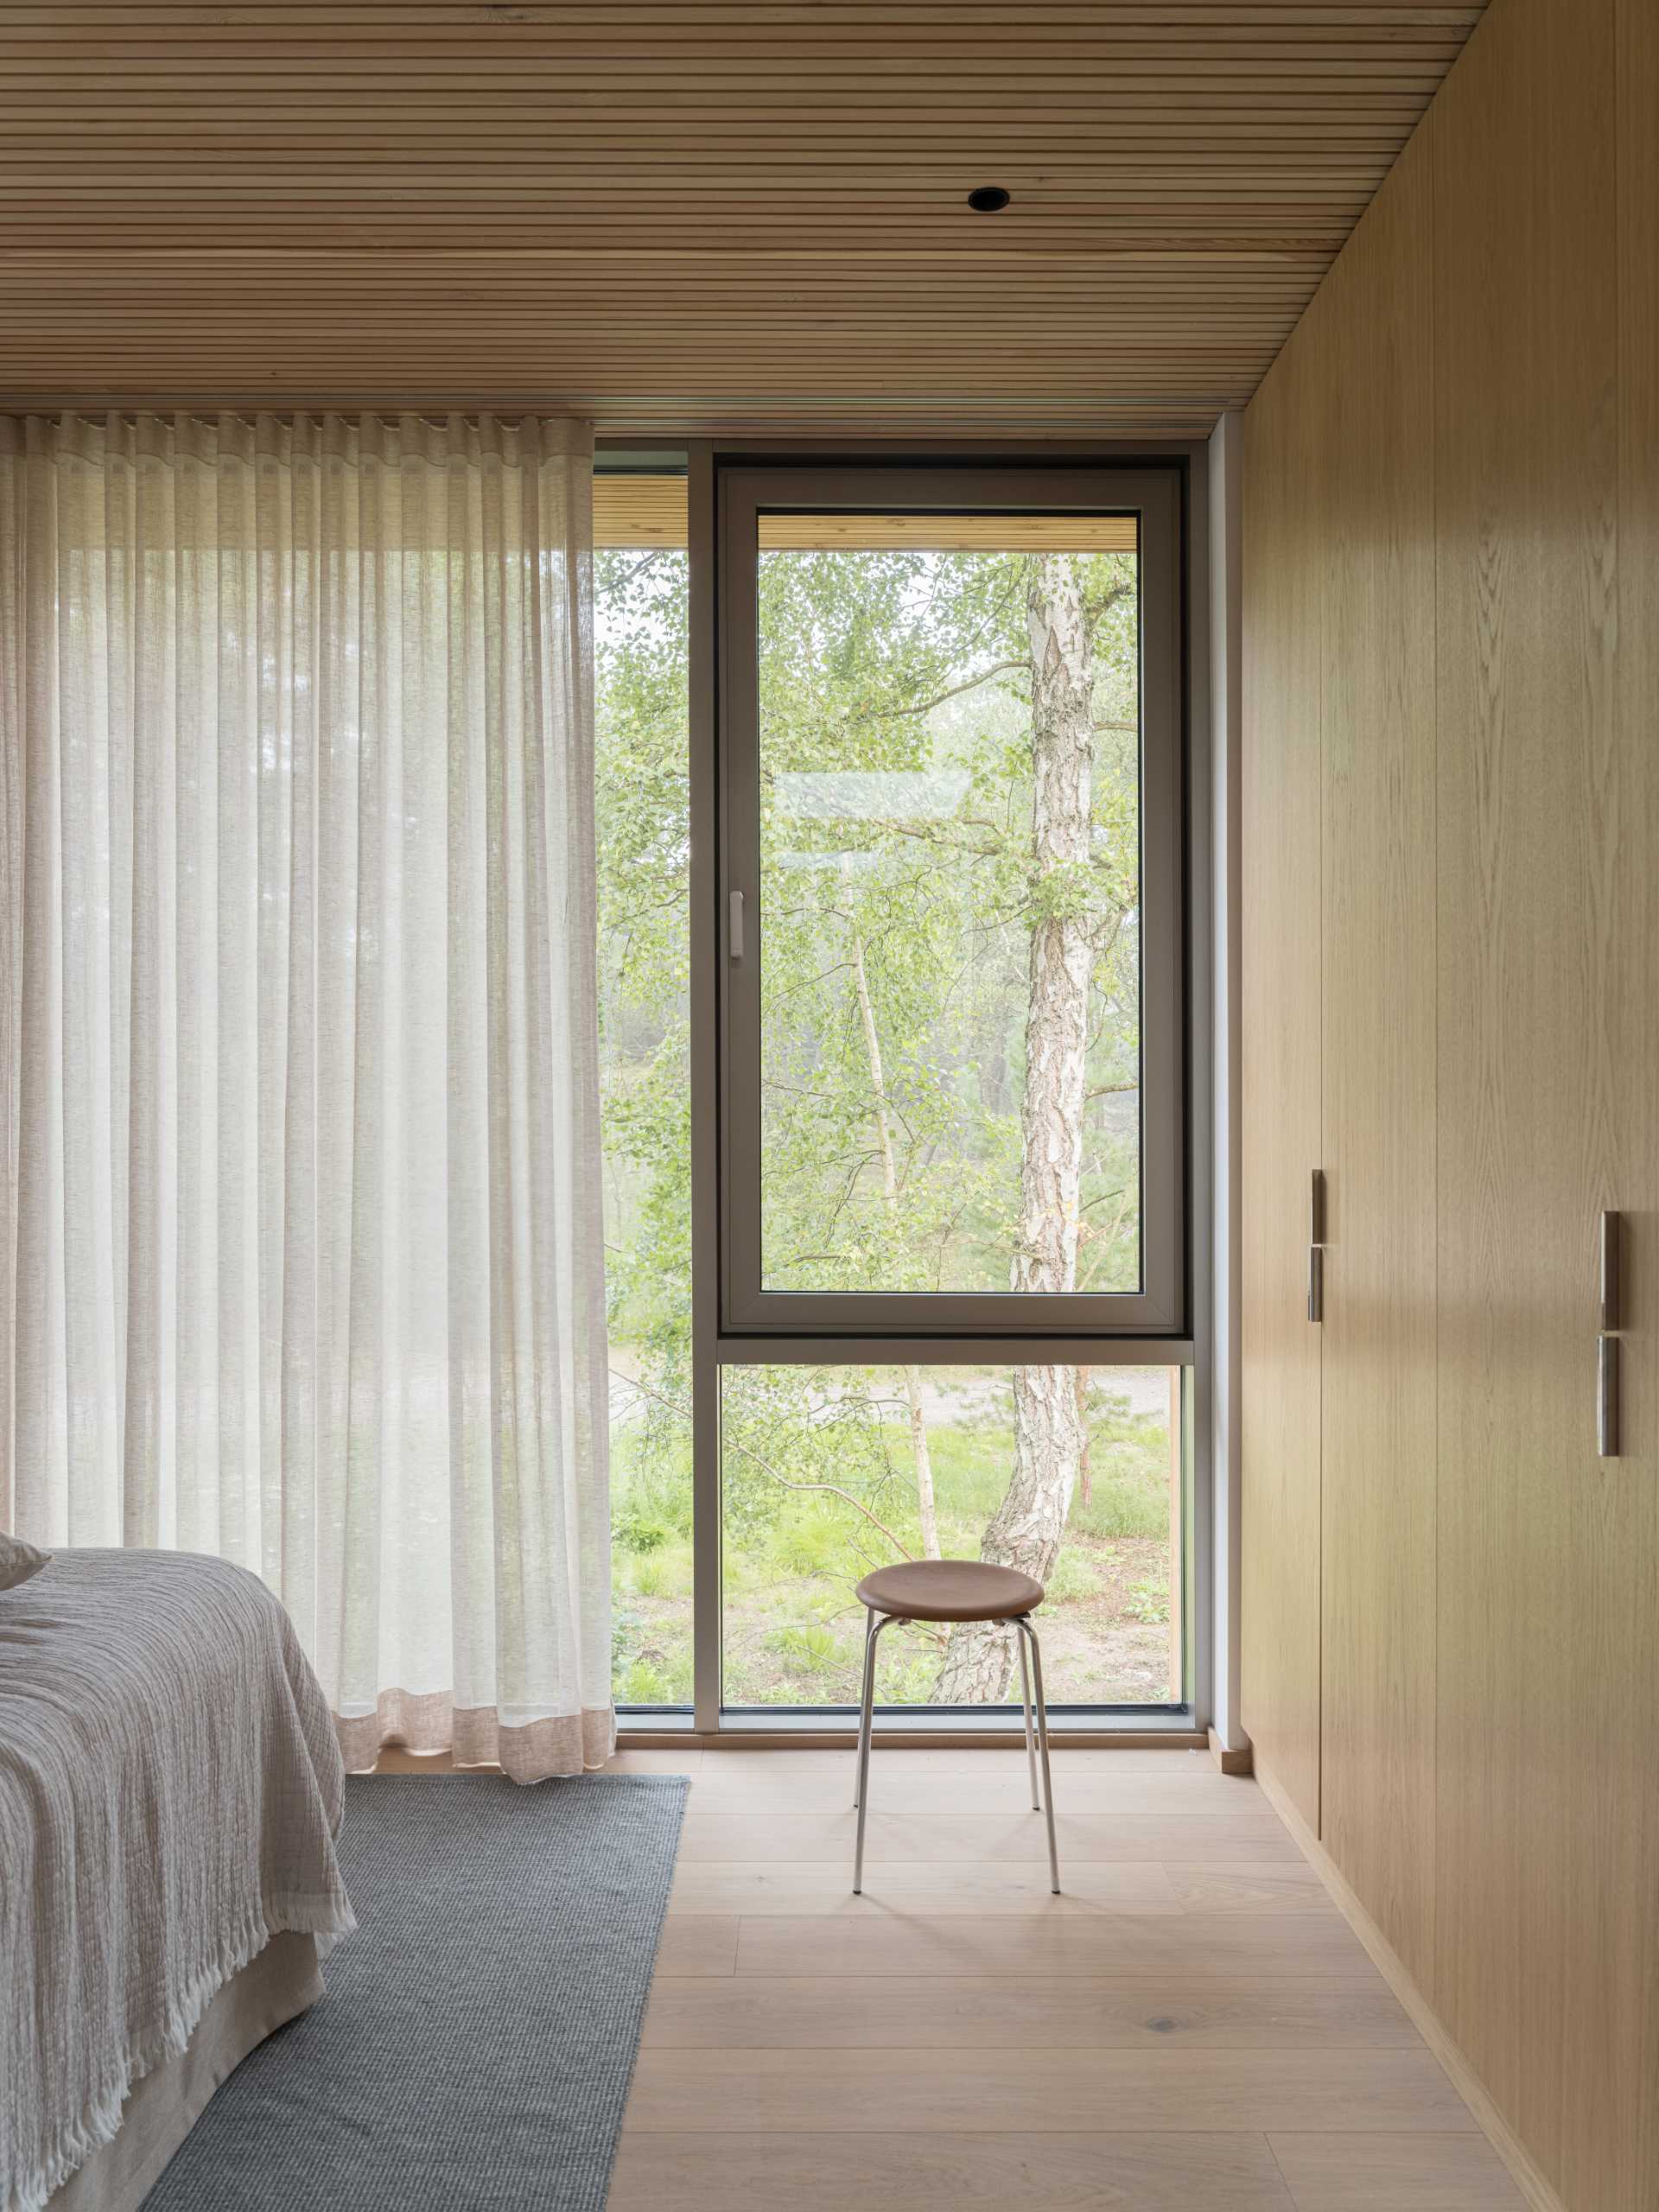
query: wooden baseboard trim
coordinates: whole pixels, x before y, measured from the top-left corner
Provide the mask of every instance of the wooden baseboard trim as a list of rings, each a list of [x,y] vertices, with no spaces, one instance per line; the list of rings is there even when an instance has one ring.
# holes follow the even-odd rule
[[[1278,1781],[1257,1757],[1254,1768],[1256,1780],[1308,1861],[1461,2095],[1534,2212],[1569,2212],[1567,2209],[1498,2110],[1459,2046],[1452,2039],[1399,1957]]]
[[[1224,1744],[1215,1729],[1208,1731],[1208,1745],[1212,1756],[1221,1772],[1230,1776],[1249,1776],[1253,1772],[1254,1758],[1252,1747],[1248,1744],[1237,1749],[1230,1748]]]

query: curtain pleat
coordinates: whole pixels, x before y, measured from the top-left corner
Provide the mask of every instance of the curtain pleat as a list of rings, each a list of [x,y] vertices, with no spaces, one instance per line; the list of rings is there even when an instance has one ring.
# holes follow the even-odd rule
[[[221,1554],[262,1575],[284,1600],[328,1693],[353,1764],[393,1738],[536,1777],[598,1763],[611,1749],[606,1373],[599,1165],[591,671],[591,433],[565,422],[325,416],[0,420],[0,1131],[5,1165],[0,1266],[0,1499],[19,1535],[46,1544],[174,1546]]]

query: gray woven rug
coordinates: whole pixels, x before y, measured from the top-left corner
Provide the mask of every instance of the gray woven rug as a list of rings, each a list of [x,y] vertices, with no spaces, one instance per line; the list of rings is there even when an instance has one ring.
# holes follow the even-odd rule
[[[602,2212],[677,1850],[687,1786],[682,1777],[604,1776],[522,1788],[499,1777],[353,1779],[340,1856],[360,1926],[325,1962],[327,1997],[257,2049],[223,2085],[145,2202],[145,2212],[450,2212],[526,2207],[539,2212]]]

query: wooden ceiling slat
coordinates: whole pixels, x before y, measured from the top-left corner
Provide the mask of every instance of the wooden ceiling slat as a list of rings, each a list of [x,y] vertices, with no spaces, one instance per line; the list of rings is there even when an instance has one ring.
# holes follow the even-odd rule
[[[880,130],[891,114],[866,105],[852,118],[842,106],[775,100],[758,108],[721,103],[717,111],[699,112],[692,132],[667,99],[653,101],[649,120],[636,109],[570,108],[550,127],[547,100],[514,86],[501,91],[345,88],[321,82],[314,86],[251,92],[234,104],[238,124],[273,117],[283,122],[320,123],[333,115],[378,129],[437,125],[471,130],[512,122],[518,112],[543,136],[562,143],[633,143],[700,149],[794,142],[800,132],[852,151],[887,144]],[[1255,95],[1219,86],[1200,98],[1160,92],[1155,98],[1103,98],[1089,103],[1009,99],[980,109],[956,103],[953,129],[906,114],[905,142],[962,156],[995,139],[1030,154],[1033,147],[1112,144],[1119,130],[1146,130],[1176,146],[1205,144],[1212,128],[1255,126],[1269,132],[1271,143],[1294,143],[1296,133],[1314,128],[1347,130],[1370,123],[1395,125],[1407,136],[1424,103],[1405,95],[1325,92],[1312,99],[1263,87]],[[37,84],[10,99],[0,78],[0,113],[23,121],[58,115],[70,131],[99,120],[124,124],[134,110],[118,88],[98,92]],[[217,86],[192,94],[171,86],[154,88],[141,109],[143,125],[207,124],[225,130],[227,103]]]
[[[1332,253],[1329,233],[1306,237],[1131,237],[1091,252],[1078,248],[1032,255],[1022,264],[1005,259],[952,259],[965,278],[1016,280],[1023,270],[1093,270],[1099,274],[1179,264],[1201,279],[1206,268],[1283,268],[1293,264],[1321,269]],[[717,249],[682,241],[636,245],[625,238],[607,238],[604,249],[590,257],[564,257],[563,268],[589,268],[596,263],[646,276],[668,261],[722,278],[755,267],[766,270],[766,282],[779,270],[844,274],[859,257],[836,248],[782,248],[765,243]],[[384,240],[379,251],[409,279],[433,270],[465,250],[442,233],[465,238],[469,226],[449,223],[418,248]],[[238,241],[233,257],[251,273],[289,264],[280,241]],[[944,256],[906,245],[877,257],[881,269],[938,268]],[[224,258],[224,244],[212,232],[200,239],[176,219],[166,226],[174,250],[197,243],[206,261]],[[42,238],[28,250],[39,270],[49,269],[65,245],[84,249],[84,233]],[[149,237],[126,237],[117,224],[107,224],[108,244],[126,253],[136,273],[144,269]],[[510,249],[494,248],[477,258],[480,270],[514,259]],[[766,308],[766,290],[753,283],[742,293],[752,308]],[[525,244],[525,264],[556,264],[532,244]],[[429,296],[431,284],[423,292],[411,284],[411,296]]]
[[[446,296],[504,302],[550,297],[574,310],[584,305],[655,319],[669,305],[678,314],[745,315],[751,322],[769,323],[782,311],[798,306],[821,317],[825,305],[833,302],[838,317],[863,309],[886,327],[896,308],[963,307],[1019,318],[1034,308],[1108,317],[1137,302],[1156,303],[1160,312],[1208,314],[1217,303],[1294,302],[1301,297],[1301,271],[1294,266],[1273,272],[1234,269],[1227,260],[1211,258],[1171,268],[1157,264],[1110,271],[1052,264],[1029,276],[1014,295],[970,270],[952,283],[949,271],[918,270],[915,286],[906,285],[904,268],[887,266],[867,283],[849,280],[833,267],[779,280],[766,298],[728,308],[709,299],[706,288],[665,276],[649,302],[641,302],[622,271],[605,281],[563,270],[451,270],[447,278]],[[239,259],[232,270],[199,269],[186,261],[144,262],[146,298],[165,286],[176,296],[269,299],[275,294],[326,293],[348,300],[407,297],[406,279],[399,268],[312,264],[297,268],[280,258],[250,268]],[[89,298],[131,297],[133,268],[102,259],[78,274],[78,290]],[[0,268],[21,291],[38,285],[56,297],[59,282],[54,256],[14,257],[0,252]],[[421,255],[423,270],[449,257]]]
[[[538,405],[658,435],[910,428],[941,434],[1199,429],[1248,397],[1481,14],[1469,0],[17,0],[0,15],[0,404]],[[969,185],[1001,181],[1014,204],[991,219],[965,209]]]
[[[1109,330],[1128,316],[1170,330],[1209,327],[1185,302],[1172,307],[1166,294],[1124,292],[1102,306],[1079,309],[1072,300],[1036,296],[1034,304],[1043,313],[1080,315],[1096,329]],[[152,312],[266,310],[279,304],[285,320],[292,321],[295,305],[314,294],[302,287],[212,289],[158,289],[150,302]],[[823,327],[823,302],[793,300],[770,312],[753,307],[722,315],[675,316],[676,327],[739,327],[755,333],[787,327]],[[527,312],[569,316],[558,293],[517,289],[497,295],[467,287],[454,294],[455,304],[511,321]],[[963,313],[996,314],[996,323],[1029,345],[1028,324],[1018,307],[1001,302],[993,309],[966,296],[941,297],[915,321],[951,327]],[[126,294],[111,283],[74,304],[40,288],[12,294],[16,308],[54,314],[79,310],[108,321],[112,303],[125,308]],[[1264,301],[1221,293],[1216,302],[1228,308],[1230,329],[1250,320],[1273,322],[1300,312],[1298,299],[1281,294]],[[605,328],[626,327],[656,332],[662,346],[664,311],[654,317],[634,305],[600,303],[572,319]],[[838,303],[836,320],[842,327],[851,321],[878,336],[892,330],[892,310]],[[405,306],[395,292],[384,291],[355,301],[365,315],[378,315]],[[334,286],[322,296],[338,309],[354,304],[351,288]]]
[[[938,39],[941,15],[898,8],[797,8],[769,23],[746,22],[708,8],[523,10],[519,18],[490,17],[478,9],[407,8],[395,11],[402,38],[409,44],[531,44],[574,52],[668,48],[717,32],[723,49],[758,57],[828,48],[875,63],[892,54],[931,48]],[[1361,54],[1455,42],[1472,27],[1473,10],[1394,11],[1395,21],[1364,20],[1363,11],[1227,7],[1129,10],[1029,9],[1014,16],[1005,8],[951,9],[950,17],[973,29],[973,51],[998,47],[1037,47],[1087,37],[1090,52],[1130,44],[1161,53],[1179,45],[1255,35],[1254,43],[1302,53],[1338,47]],[[324,30],[345,46],[384,38],[391,10],[279,4],[242,6],[233,17],[219,11],[87,7],[46,11],[13,5],[7,11],[7,33],[20,42],[59,46],[70,52],[139,36],[157,48],[191,45],[210,53],[269,43],[297,27]],[[849,49],[849,32],[878,30],[879,47]]]
[[[1045,42],[1016,34],[941,55],[923,40],[909,45],[885,40],[880,53],[861,63],[849,60],[844,39],[747,52],[740,42],[655,36],[638,42],[605,41],[578,47],[556,40],[482,41],[476,35],[448,41],[404,35],[390,53],[378,37],[331,36],[325,54],[296,53],[292,37],[274,29],[266,39],[244,41],[227,52],[219,41],[87,38],[52,41],[9,37],[13,68],[100,82],[113,63],[147,73],[234,80],[252,64],[270,64],[276,78],[307,79],[324,73],[343,83],[359,74],[385,82],[442,70],[486,77],[544,71],[570,83],[591,82],[624,97],[618,68],[640,82],[799,85],[809,69],[814,86],[892,86],[920,79],[931,88],[984,78],[1071,86],[1091,79],[1160,79],[1246,75],[1289,80],[1349,78],[1359,66],[1382,82],[1432,73],[1459,49],[1456,38],[1374,44],[1336,38],[1316,48],[1201,34],[1189,41],[1097,38],[1080,54],[1075,33]]]
[[[820,26],[936,29],[943,19],[957,24],[1007,26],[1007,0],[819,0],[808,15],[797,0],[668,0],[630,6],[622,16],[605,0],[520,0],[515,16],[529,23],[620,26],[619,30],[689,23],[722,28],[763,25],[779,38]],[[309,25],[453,22],[474,29],[484,21],[476,0],[246,0],[231,15],[218,0],[83,0],[73,7],[73,22],[80,24],[208,25],[228,40],[261,24]],[[1282,0],[1279,5],[1251,6],[1247,20],[1268,30],[1328,25],[1352,29],[1442,23],[1468,32],[1478,18],[1484,0],[1389,0],[1389,4],[1365,4],[1363,0]],[[1135,23],[1173,32],[1186,25],[1236,25],[1241,18],[1237,0],[1149,0],[1142,6],[1122,4],[1107,12],[1098,0],[1040,0],[1021,18],[1038,29],[1058,25],[1073,31]],[[9,12],[19,23],[37,24],[61,35],[71,14],[62,0],[21,0]]]
[[[766,219],[793,218],[803,206],[831,214],[845,190],[844,180],[762,175],[728,179],[691,175],[642,181],[617,171],[583,172],[579,181],[543,175],[542,166],[521,155],[498,153],[479,156],[464,187],[444,181],[445,198],[454,203],[511,188],[555,200],[567,208],[591,203],[601,211],[616,206],[621,193],[626,207],[684,205],[690,195],[711,204],[752,209],[758,188],[766,194]],[[1205,202],[1230,185],[1249,194],[1252,207],[1354,198],[1357,188],[1384,165],[1376,162],[1360,173],[1252,174],[1245,170],[1189,175],[1176,170],[1153,180],[1143,175],[1077,180],[1027,194],[1046,219],[1103,219],[1103,211],[1118,205],[1160,213],[1166,208]],[[252,195],[272,187],[326,197],[341,187],[429,190],[444,177],[442,162],[335,158],[308,161],[300,183],[287,168],[251,153],[240,163],[221,150],[181,175],[158,157],[125,161],[125,170],[145,189],[235,187]],[[117,166],[113,155],[99,162],[67,156],[43,158],[0,155],[0,174],[14,175],[21,185],[50,174],[60,192],[72,184],[91,196],[107,189],[99,170]],[[897,213],[938,220],[944,210],[938,187],[891,180],[873,189],[867,176],[861,220]]]

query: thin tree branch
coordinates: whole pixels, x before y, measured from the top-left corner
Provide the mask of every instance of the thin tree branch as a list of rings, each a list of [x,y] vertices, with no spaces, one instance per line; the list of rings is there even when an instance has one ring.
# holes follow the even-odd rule
[[[647,553],[622,576],[607,582],[601,587],[601,595],[607,597],[625,589],[634,582],[661,557],[663,552],[667,549],[658,547]]]
[[[912,1557],[902,1543],[862,1502],[835,1484],[818,1482],[797,1482],[783,1477],[765,1459],[729,1433],[722,1433],[722,1444],[741,1452],[779,1485],[794,1492],[821,1492],[835,1495],[864,1516],[907,1561]],[[689,1422],[691,1417],[689,1410],[638,1379],[613,1370],[612,1375]]]
[[[873,709],[849,719],[854,725],[872,721],[922,715],[931,712],[935,707],[978,687],[998,674],[1030,668],[1028,658],[1006,660],[995,664],[984,671],[939,693],[930,700],[908,705]]]

